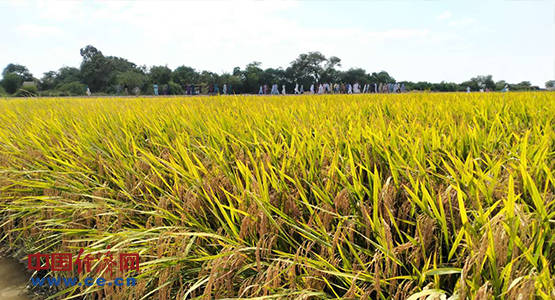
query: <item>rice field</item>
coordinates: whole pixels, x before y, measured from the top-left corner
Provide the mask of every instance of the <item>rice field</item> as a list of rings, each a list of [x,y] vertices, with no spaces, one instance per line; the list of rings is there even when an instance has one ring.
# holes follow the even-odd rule
[[[555,199],[554,195],[555,133],[555,92],[510,93],[452,93],[385,95],[259,96],[229,96],[178,98],[112,98],[0,99],[0,240],[4,248],[32,253],[70,252],[105,253],[109,245],[112,251],[140,253],[141,271],[135,287],[77,287],[49,290],[53,298],[122,299],[232,299],[555,299]]]

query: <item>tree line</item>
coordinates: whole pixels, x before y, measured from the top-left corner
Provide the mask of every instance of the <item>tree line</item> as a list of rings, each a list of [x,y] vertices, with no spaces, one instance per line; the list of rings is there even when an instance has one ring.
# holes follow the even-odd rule
[[[134,94],[149,95],[154,94],[153,85],[158,85],[163,94],[180,95],[185,93],[191,84],[199,88],[201,93],[207,93],[209,86],[225,84],[230,87],[232,93],[241,94],[256,94],[261,85],[272,84],[285,85],[290,92],[296,84],[307,86],[316,83],[334,83],[385,84],[398,82],[390,75],[384,71],[370,73],[361,68],[354,68],[344,71],[338,69],[341,65],[341,59],[335,56],[327,57],[318,51],[301,54],[286,68],[263,68],[260,62],[249,63],[244,68],[236,67],[229,73],[219,74],[205,70],[200,71],[187,66],[179,66],[173,70],[165,66],[153,66],[149,68],[137,65],[124,58],[105,55],[93,46],[89,45],[79,50],[83,60],[79,68],[71,67],[63,67],[56,71],[45,72],[41,78],[35,78],[26,67],[18,64],[8,64],[1,73],[3,78],[0,85],[0,95],[23,96],[72,96],[85,95],[88,89],[95,95],[130,95]],[[539,90],[538,86],[532,86],[529,81],[511,84],[502,80],[495,82],[490,75],[480,75],[462,83],[446,82],[434,83],[422,81],[418,82],[400,81],[410,91],[466,91],[468,86],[473,92],[481,89],[497,91],[507,87],[511,90]],[[551,88],[555,86],[555,81],[546,81],[546,87]]]

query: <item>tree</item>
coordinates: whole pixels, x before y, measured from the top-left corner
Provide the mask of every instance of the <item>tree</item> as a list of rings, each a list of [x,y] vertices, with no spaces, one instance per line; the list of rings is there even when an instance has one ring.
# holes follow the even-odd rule
[[[151,67],[149,75],[152,82],[152,83],[161,85],[166,84],[170,81],[172,73],[171,69],[170,69],[166,66],[155,66]]]
[[[281,90],[281,85],[287,84],[288,83],[286,75],[286,71],[285,71],[281,68],[268,68],[264,70],[264,71],[261,75],[261,81],[268,84],[278,84]]]
[[[454,92],[458,90],[459,90],[459,85],[455,83],[442,81],[443,82],[433,84],[431,89],[433,90],[445,92]]]
[[[59,90],[65,92],[67,95],[72,96],[78,96],[85,95],[86,90],[86,86],[84,84],[74,81],[73,82],[65,83],[60,86],[59,85]]]
[[[183,88],[178,84],[172,81],[169,81],[168,84],[169,94],[174,95],[181,95],[185,92],[183,92]]]
[[[432,83],[424,81],[420,81],[413,84],[408,84],[406,87],[407,89],[412,90],[417,90],[422,91],[431,90],[433,86]]]
[[[7,93],[12,94],[16,92],[21,86],[23,82],[23,78],[19,75],[15,73],[8,73],[3,76],[2,85]]]
[[[133,63],[123,58],[112,56],[104,56],[101,51],[90,45],[88,45],[80,50],[81,55],[83,58],[81,65],[81,77],[83,82],[87,84],[92,91],[108,91],[116,82],[117,75],[124,72],[138,70],[137,66]]]
[[[171,77],[172,81],[182,86],[186,86],[185,85],[198,83],[200,75],[199,74],[196,70],[190,67],[184,66],[180,66],[175,69],[171,75]]]
[[[89,86],[92,91],[100,91],[105,90],[110,84],[110,68],[106,60],[103,56],[98,56],[89,61],[84,60],[81,66],[81,74],[84,82]]]
[[[57,72],[53,71],[51,71],[43,73],[43,77],[40,80],[39,85],[39,89],[42,90],[47,90],[52,89],[55,87],[56,83]]]
[[[472,90],[478,90],[482,88],[486,89],[494,90],[496,87],[495,83],[492,78],[492,75],[485,75],[487,76],[481,75],[476,76],[470,79],[470,82],[466,82],[464,83],[468,83]]]
[[[53,89],[65,84],[73,82],[80,82],[81,74],[79,69],[72,67],[68,67],[66,66],[61,68],[57,71],[50,71],[45,73],[41,79],[39,85],[40,89],[43,90]]]
[[[241,77],[243,84],[243,88],[242,92],[249,93],[257,93],[260,85],[263,85],[262,78],[264,71],[260,67],[261,63],[256,61],[246,65],[245,70],[242,72]]]
[[[377,84],[382,83],[382,84],[389,83],[394,83],[396,82],[394,78],[389,75],[386,71],[381,71],[377,73],[375,72],[373,72],[370,76],[370,81]]]
[[[93,46],[92,45],[88,45],[85,47],[80,49],[80,54],[83,58],[83,62],[87,62],[91,61],[99,56],[103,56],[102,53]]]
[[[137,70],[137,65],[131,62],[130,62],[126,59],[120,57],[112,56],[107,56],[106,59],[107,61],[110,66],[112,72],[117,72],[115,73]]]
[[[223,87],[223,84],[226,84],[228,89],[227,92],[230,93],[237,93],[238,91],[242,91],[242,81],[240,76],[225,73],[220,76],[218,81],[220,86]]]
[[[80,82],[81,76],[80,70],[76,68],[72,67],[61,67],[57,72],[53,71],[45,72],[42,78],[41,78],[39,86],[41,90],[53,89],[67,83],[76,82]]]
[[[234,67],[233,70],[232,75],[240,77],[242,73],[240,67]]]
[[[369,80],[370,79],[365,70],[361,68],[352,68],[347,71],[341,73],[340,78],[342,82],[347,83],[353,83],[366,84]]]
[[[143,74],[139,72],[135,71],[128,71],[120,73],[119,73],[116,78],[116,82],[122,86],[123,88],[127,88],[129,92],[133,91],[136,88],[142,89],[147,80],[146,76]]]
[[[56,79],[57,83],[57,84],[61,84],[73,82],[79,82],[80,80],[80,70],[76,68],[72,67],[63,67],[58,70],[58,71]]]
[[[42,91],[54,89],[74,92],[80,91],[81,84],[85,84],[94,92],[114,93],[124,87],[130,92],[139,87],[143,93],[153,94],[153,83],[159,85],[159,92],[182,93],[186,85],[193,84],[209,85],[218,84],[221,90],[223,84],[231,85],[235,93],[257,93],[261,85],[270,84],[286,85],[286,90],[291,91],[295,84],[303,85],[306,91],[311,84],[344,82],[365,84],[369,83],[384,84],[397,81],[385,71],[367,73],[363,68],[352,68],[346,71],[339,70],[342,60],[335,56],[328,57],[317,51],[300,54],[287,68],[272,68],[262,69],[262,64],[256,61],[246,65],[244,69],[235,66],[231,73],[219,74],[207,71],[199,71],[187,66],[179,66],[173,71],[166,66],[153,66],[149,69],[145,66],[138,66],[124,58],[113,56],[106,56],[98,49],[90,44],[80,49],[82,60],[80,68],[63,67],[56,71],[45,72],[38,85]],[[403,81],[407,90],[454,91],[464,91],[468,86],[474,91],[481,89],[502,90],[507,84],[511,90],[535,90],[540,88],[526,81],[514,85],[502,80],[494,82],[491,75],[479,75],[459,84],[444,81],[437,83]],[[3,79],[0,84],[7,92],[14,93],[18,91],[24,81],[36,81],[26,67],[18,64],[9,64],[2,70]],[[555,79],[545,82],[546,88],[555,89]]]
[[[506,85],[508,85],[506,81],[504,80],[500,80],[495,83],[495,90],[500,91],[504,89]]]
[[[472,91],[476,91],[480,89],[482,87],[480,87],[478,82],[471,80],[467,81],[465,81],[460,84],[460,86],[462,86],[465,90],[468,86]]]
[[[218,82],[219,76],[218,74],[208,71],[202,71],[200,74],[200,76],[199,81],[204,84],[207,85],[212,85]]]
[[[530,82],[528,81],[523,81],[517,84],[512,84],[509,86],[511,90],[516,90],[514,91],[523,90],[528,90],[532,89],[532,86]]]
[[[84,83],[88,85],[91,91],[100,91],[105,90],[109,83],[109,78],[110,68],[108,63],[106,59],[101,52],[94,47],[89,45],[84,48],[80,49],[80,53],[83,58],[80,69],[82,78]]]
[[[25,66],[17,64],[15,64],[9,63],[4,69],[2,73],[3,78],[4,77],[8,74],[12,73],[18,75],[24,81],[31,81],[34,79],[33,76]]]
[[[321,76],[321,81],[323,82],[334,83],[339,81],[340,79],[341,72],[335,68],[341,66],[341,59],[335,56],[331,56],[327,61],[324,67],[324,69]]]
[[[331,57],[328,60],[321,52],[311,52],[304,54],[300,54],[298,58],[291,62],[290,67],[285,71],[292,82],[297,82],[306,86],[308,86],[315,82],[322,82],[322,80],[329,81],[334,81],[332,77],[334,74],[335,66],[340,65],[340,59],[336,57]]]

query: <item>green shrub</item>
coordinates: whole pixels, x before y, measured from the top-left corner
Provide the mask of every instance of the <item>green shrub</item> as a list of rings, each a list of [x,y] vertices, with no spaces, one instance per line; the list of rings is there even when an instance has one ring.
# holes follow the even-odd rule
[[[61,85],[58,89],[59,91],[64,92],[68,96],[74,96],[85,95],[86,93],[86,85],[79,82],[72,82]]]
[[[12,73],[9,73],[5,75],[1,83],[7,93],[12,94],[16,92],[21,86],[23,82],[23,78],[20,76],[16,74]]]
[[[34,97],[38,95],[38,90],[36,86],[32,85],[28,86],[22,87],[16,92],[15,96],[18,97]]]
[[[153,95],[154,93],[153,85],[150,83],[146,84],[145,84],[142,89],[141,92],[143,95]]]
[[[169,94],[174,95],[180,95],[184,94],[183,88],[178,84],[172,81],[168,82]]]
[[[67,96],[69,95],[68,92],[61,91],[57,90],[47,90],[45,91],[40,91],[38,92],[38,96],[43,97],[56,97]]]

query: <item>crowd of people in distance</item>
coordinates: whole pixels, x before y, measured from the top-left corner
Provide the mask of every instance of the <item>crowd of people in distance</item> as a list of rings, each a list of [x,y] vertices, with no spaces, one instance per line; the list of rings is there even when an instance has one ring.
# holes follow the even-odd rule
[[[311,84],[306,92],[303,85],[296,84],[291,94],[287,92],[286,85],[282,85],[280,90],[279,85],[274,83],[270,87],[266,84],[259,86],[258,95],[265,95],[308,94],[349,94],[372,93],[404,93],[406,90],[404,83],[372,83],[361,85],[358,83],[351,84],[337,83],[329,83]],[[234,94],[231,84],[222,84],[221,90],[217,83],[206,86],[196,85],[190,85],[186,85],[183,91],[185,95],[198,95],[202,93],[204,88],[207,88],[206,92],[210,95],[226,94]],[[169,87],[164,85],[161,90],[157,84],[153,84],[153,89],[154,95],[166,95],[170,94]]]
[[[491,92],[495,90],[493,90],[488,88],[480,87],[479,90],[479,92]],[[507,83],[501,90],[501,92],[507,92],[509,91],[509,87]],[[466,88],[466,92],[469,93],[471,92],[471,88],[467,86]]]
[[[183,94],[186,95],[198,95],[202,93],[202,85],[194,84],[187,84],[182,88],[183,90]],[[155,96],[164,95],[169,95],[171,94],[170,87],[167,85],[163,85],[161,90],[157,84],[153,84],[153,92]],[[209,93],[220,93],[219,89],[217,85],[212,85],[208,87]],[[227,87],[225,84],[223,88],[225,94],[227,91]]]
[[[287,90],[286,85],[280,86],[274,83],[270,87],[266,84],[259,86],[258,95],[314,94],[340,94],[395,93],[403,93],[407,91],[404,83],[372,83],[361,85],[358,83],[351,84],[337,83],[329,83],[311,84],[306,92],[303,85],[296,84],[291,94]],[[190,84],[185,86],[183,90],[183,94],[188,95],[199,95],[204,91],[211,95],[220,95],[218,94],[228,95],[235,94],[231,84],[223,84],[221,88],[216,84],[212,84],[207,86]],[[160,91],[157,84],[153,84],[153,89],[154,95],[170,95],[169,87],[165,86]],[[508,92],[510,88],[506,84],[501,92]],[[479,92],[489,92],[489,88],[480,88]],[[471,88],[466,86],[466,92],[470,94]],[[91,94],[89,89],[86,94]]]
[[[337,83],[320,83],[319,85],[311,84],[309,90],[305,92],[303,85],[296,84],[292,94],[348,94],[371,93],[402,93],[406,91],[404,83],[388,83],[384,84],[380,83],[378,84],[374,83],[366,84],[362,86],[358,83],[351,84]],[[282,84],[281,91],[277,84],[273,84],[269,90],[268,85],[260,85],[258,94],[262,95],[271,94],[269,95],[287,94],[286,86]]]
[[[229,86],[227,84],[223,84],[221,90],[220,89],[217,83],[213,85],[209,85],[208,88],[208,94],[225,94],[223,95],[229,94],[234,94],[231,83]]]

